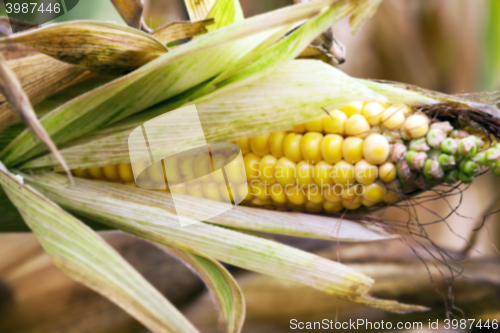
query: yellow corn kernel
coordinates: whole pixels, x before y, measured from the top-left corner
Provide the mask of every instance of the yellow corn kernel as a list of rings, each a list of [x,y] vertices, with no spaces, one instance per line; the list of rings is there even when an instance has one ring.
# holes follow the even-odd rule
[[[211,162],[210,155],[208,154],[199,154],[201,155],[197,155],[194,161],[194,170],[196,178],[199,178],[209,174],[212,172]]]
[[[198,181],[192,181],[187,183],[187,194],[189,194],[191,196],[203,198],[204,197],[202,187],[202,183]],[[176,192],[177,194],[177,190],[176,188]]]
[[[234,142],[240,147],[243,157],[251,152],[250,143],[250,139],[241,139]]]
[[[359,114],[357,114],[348,118],[345,124],[345,134],[348,136],[353,136],[361,138],[365,138],[369,133],[370,129],[370,126],[368,122],[365,117]]]
[[[392,106],[399,108],[398,109],[404,114],[405,118],[409,117],[410,116],[414,113],[412,109],[408,106],[404,104],[396,104]]]
[[[222,197],[220,192],[219,191],[220,184],[213,182],[206,182],[202,184],[202,191],[205,198],[216,201],[222,201]],[[223,184],[223,190],[227,192],[227,188],[225,184]]]
[[[328,134],[335,134],[344,135],[345,131],[345,124],[348,118],[346,114],[338,110],[329,111],[329,115],[323,116],[323,124],[324,132]]]
[[[285,192],[288,200],[291,204],[296,205],[302,205],[306,203],[307,201],[307,197],[303,189],[304,188],[300,188],[297,186],[289,186],[285,188]]]
[[[129,163],[121,163],[119,164],[118,165],[118,173],[121,180],[122,181],[127,183],[128,182],[135,182],[134,176],[131,164]]]
[[[263,183],[259,181],[252,181],[250,184],[253,196],[261,200],[265,200],[269,199],[269,187]]]
[[[350,185],[345,187],[344,188],[341,195],[341,196],[343,200],[349,200],[353,199],[358,195],[357,191],[359,191],[361,185]]]
[[[269,145],[270,151],[273,156],[277,158],[280,158],[284,156],[283,146],[284,140],[287,134],[288,133],[283,131],[281,132],[276,132],[271,134],[269,138]]]
[[[333,202],[327,201],[323,203],[323,209],[327,212],[339,212],[343,210],[344,208],[344,207],[340,201],[338,202]]]
[[[324,202],[325,200],[322,193],[322,188],[314,184],[311,185],[307,187],[307,200],[311,202],[320,204]]]
[[[390,162],[385,162],[379,166],[379,179],[387,183],[393,181],[396,177],[397,176],[396,172],[396,168],[394,164]]]
[[[102,171],[106,179],[110,180],[111,181],[119,181],[120,179],[118,171],[118,166],[116,165],[109,165],[102,168]]]
[[[277,162],[277,158],[271,155],[266,155],[261,159],[260,164],[260,178],[263,183],[269,185],[275,184],[276,183],[275,172],[275,166]]]
[[[182,179],[182,175],[179,169],[179,158],[177,157],[171,157],[164,159],[164,164],[166,172],[167,170],[168,176],[168,181],[172,183],[180,183]]]
[[[157,163],[147,169],[148,176],[150,180],[156,183],[165,183],[165,179],[163,171],[163,167],[161,163]]]
[[[98,167],[90,167],[88,170],[89,173],[92,178],[99,180],[105,179],[105,177],[102,168]]]
[[[355,164],[354,170],[355,174],[355,178],[357,182],[361,184],[366,185],[373,183],[377,178],[378,174],[378,167],[370,163],[363,159]]]
[[[246,172],[247,179],[250,183],[253,180],[258,180],[260,177],[260,157],[252,153],[250,153],[244,157],[244,164]]]
[[[244,159],[243,161],[239,158],[235,158],[239,156],[239,155],[235,153],[227,158],[224,168],[229,184],[237,184],[246,183],[247,179],[246,163]],[[248,155],[254,155],[249,153]],[[258,157],[255,156],[258,161]]]
[[[288,133],[284,140],[283,146],[283,150],[286,157],[290,160],[294,162],[299,162],[302,160],[302,156],[300,144],[302,136],[303,135],[292,133]]]
[[[381,202],[387,193],[387,191],[386,187],[382,182],[378,181],[377,181],[372,184],[365,186],[365,191],[363,195],[364,199],[370,202],[377,203]]]
[[[423,114],[415,114],[408,117],[405,121],[402,129],[409,138],[414,139],[422,137],[426,135],[429,129],[429,125],[430,121],[428,117]]]
[[[345,162],[347,161],[342,160],[334,165],[332,168],[332,177],[335,184],[339,184],[343,186],[350,184],[353,184],[355,179],[354,174],[354,166],[350,163]]]
[[[385,109],[385,106],[380,103],[376,102],[371,102],[369,103],[368,103],[363,107],[362,114],[366,119],[371,126],[379,126],[382,120],[382,114]]]
[[[306,161],[302,161],[297,164],[297,173],[296,177],[298,186],[308,186],[309,184],[313,184],[314,180],[314,166],[310,163]]]
[[[377,165],[381,164],[386,161],[389,155],[390,150],[390,146],[388,141],[383,135],[374,133],[370,135],[364,140],[363,149],[363,155],[366,161],[372,164]]]
[[[275,185],[272,185],[269,192],[270,192],[270,196],[274,203],[280,204],[284,204],[287,203],[287,198],[285,192],[285,191],[282,186],[278,184],[273,184]]]
[[[172,190],[173,193],[178,194],[184,195],[188,194],[188,189],[186,183],[182,183],[175,185],[175,190]]]
[[[342,158],[342,148],[344,140],[342,136],[334,134],[327,134],[323,139],[321,143],[321,153],[325,161],[332,164],[339,162]]]
[[[356,114],[360,114],[362,111],[364,104],[363,102],[353,102],[339,109],[341,111],[347,115],[349,117]]]
[[[320,117],[315,119],[314,119],[305,123],[305,126],[307,131],[316,132],[323,132],[323,121],[322,117]]]
[[[299,133],[304,133],[306,132],[306,128],[305,124],[297,124],[299,125],[294,125],[292,131],[292,132]]]
[[[195,164],[195,159],[197,158],[193,155],[187,155],[179,158],[179,169],[183,179],[186,180],[191,180],[196,179],[194,168]]]
[[[88,169],[83,169],[79,167],[77,168],[72,170],[73,175],[76,177],[85,178],[89,178],[91,177],[89,173]]]
[[[220,170],[224,168],[226,160],[226,157],[223,155],[218,153],[218,154],[213,155],[212,158],[213,166],[214,170]],[[223,175],[222,172],[214,172],[211,174],[211,178],[216,182],[221,183],[225,183],[225,180]]]
[[[334,203],[339,203],[343,200],[341,195],[343,191],[343,188],[338,185],[335,186],[331,186],[323,188],[323,197],[328,201]]]
[[[310,201],[307,201],[305,205],[305,210],[308,212],[318,213],[322,211],[323,210],[323,206],[322,203],[318,203]]]
[[[252,201],[253,197],[250,185],[247,183],[237,185],[235,193],[233,193],[233,198],[236,204],[237,201],[238,202],[247,203],[251,201]]]
[[[342,150],[342,155],[344,160],[349,163],[353,164],[359,161],[363,158],[363,139],[355,137],[348,137],[343,141]]]
[[[301,139],[300,143],[302,156],[304,160],[315,163],[319,163],[322,159],[321,148],[321,143],[323,139],[323,134],[316,132],[307,132]]]
[[[256,155],[260,157],[262,157],[270,153],[269,146],[269,140],[270,134],[260,136],[256,137],[250,139],[250,143],[251,151]]]
[[[356,196],[351,199],[344,199],[342,200],[342,204],[346,209],[350,210],[354,210],[359,208],[360,206],[361,208],[361,199],[363,199],[359,196]]]
[[[401,198],[396,192],[389,190],[385,196],[384,195],[383,201],[388,204],[390,204],[398,202]]]
[[[292,161],[285,157],[281,157],[277,162],[275,166],[275,177],[277,181],[280,185],[284,187],[288,185],[295,185],[296,181],[296,163]]]
[[[403,111],[403,107],[392,106],[388,108],[382,113],[382,122],[381,124],[387,129],[391,131],[398,130],[402,127],[405,121],[405,115]]]
[[[324,161],[321,161],[314,166],[314,181],[318,186],[322,187],[326,185],[332,185],[333,183],[333,179],[329,176],[331,176],[332,169],[332,165]]]

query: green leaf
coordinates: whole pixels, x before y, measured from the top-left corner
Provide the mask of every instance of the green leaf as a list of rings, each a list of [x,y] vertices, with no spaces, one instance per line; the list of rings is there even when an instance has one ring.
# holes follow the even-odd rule
[[[336,0],[318,0],[312,2],[288,7],[241,21],[199,37],[161,56],[135,71],[64,105],[42,118],[41,122],[57,144],[62,144],[94,130],[124,118],[155,104],[179,94],[219,74],[240,58],[262,43],[255,35],[260,34],[263,41],[269,37],[268,30],[298,22],[315,14]],[[29,132],[22,132],[0,155],[6,165],[15,165],[45,151],[44,147],[39,144]],[[246,37],[251,38],[251,45]],[[199,68],[202,60],[203,67]]]
[[[77,179],[76,187],[68,187],[66,179],[59,175],[46,173],[30,177],[30,183],[67,209],[92,217],[104,223],[142,237],[187,251],[193,248],[218,260],[250,270],[303,284],[343,299],[366,303],[367,293],[374,280],[346,266],[276,242],[200,222],[184,227],[180,227],[177,216],[163,206],[157,207],[146,203],[152,192],[124,185]],[[166,201],[169,197],[168,193],[157,192],[153,193]]]
[[[308,60],[294,60],[277,67],[272,73],[253,82],[206,99],[196,104],[207,142],[228,141],[251,137],[271,132],[291,129],[295,125],[324,114],[323,108],[330,110],[340,107],[354,100],[387,101],[385,97],[365,87],[364,82],[350,77],[333,67],[318,61]],[[123,162],[129,162],[128,137],[131,131],[145,121],[151,119],[172,109],[168,102],[148,110],[134,119],[127,120],[128,127],[110,134],[61,150],[66,161],[72,168],[81,167],[85,168],[98,165],[103,166]],[[179,134],[174,142],[169,142],[167,154],[182,150],[187,141],[191,142],[202,139],[188,128],[179,129],[177,125],[171,128],[159,127],[147,134],[160,138],[167,131],[174,131]],[[57,165],[50,154],[34,160],[22,166],[23,170]]]
[[[16,207],[45,250],[51,257],[55,265],[69,276],[103,295],[121,307],[154,332],[196,332],[195,328],[184,318],[176,308],[172,305],[138,273],[114,250],[95,233],[71,215],[30,187],[24,185],[0,164],[0,184],[11,201]]]
[[[238,0],[217,0],[205,18],[212,18],[215,20],[215,24],[208,27],[209,32],[218,29],[243,20],[244,18],[242,9],[240,4]]]
[[[245,305],[244,296],[236,281],[226,269],[218,262],[208,257],[187,252],[171,247],[163,246],[164,249],[187,265],[198,274],[207,286],[212,296],[219,311],[220,324],[224,329],[223,331],[229,333],[236,333],[241,331],[244,322],[245,314]]]

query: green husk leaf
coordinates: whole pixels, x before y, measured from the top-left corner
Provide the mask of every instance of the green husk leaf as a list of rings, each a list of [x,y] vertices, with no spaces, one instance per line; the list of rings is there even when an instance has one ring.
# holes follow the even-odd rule
[[[260,40],[256,40],[256,35],[260,34],[264,40],[268,38],[269,32],[261,32],[278,27],[295,23],[309,17],[336,0],[318,0],[313,2],[288,7],[241,21],[199,37],[173,50],[133,72],[66,104],[47,115],[41,120],[57,144],[64,143],[109,124],[117,121],[187,90],[215,76],[230,66],[232,62],[248,53],[256,46],[261,44]],[[43,147],[36,142],[28,132],[24,132],[7,147],[0,155],[6,165],[14,165],[44,151]],[[200,70],[198,65],[201,58],[204,62],[204,67]],[[245,37],[249,37],[254,43],[250,45]],[[223,55],[225,62],[220,60]],[[197,71],[191,69],[196,67]]]
[[[34,176],[28,181],[43,193],[70,211],[76,211],[109,225],[157,242],[187,251],[194,248],[218,260],[251,270],[283,279],[298,282],[347,300],[357,300],[368,291],[374,281],[341,264],[323,259],[314,255],[276,242],[208,224],[201,222],[181,228],[176,216],[163,207],[156,207],[145,203],[152,191],[139,189],[124,185],[77,179],[76,186],[68,187],[65,179],[59,175],[46,173]]]
[[[0,232],[26,232],[30,231],[29,227],[27,226],[19,212],[9,199],[6,194],[2,187],[0,185],[0,207],[2,207],[2,214],[0,214]]]
[[[195,328],[155,289],[138,273],[114,250],[89,228],[55,204],[30,187],[23,184],[11,174],[1,164],[0,177],[0,183],[9,198],[19,211],[45,250],[51,257],[55,265],[69,276],[110,299],[153,331],[158,332],[196,332]]]
[[[385,97],[365,87],[364,82],[350,77],[333,67],[317,61],[309,60],[295,60],[278,67],[272,73],[253,82],[214,96],[196,104],[207,141],[211,142],[232,141],[242,138],[255,136],[271,132],[291,129],[294,125],[325,114],[322,108],[330,110],[340,107],[354,100],[388,101]],[[103,137],[93,138],[62,150],[63,155],[72,168],[80,167],[103,166],[123,162],[129,162],[128,137],[131,131],[145,121],[173,109],[168,103],[164,103],[127,122],[128,127]],[[201,139],[188,127],[171,126],[172,128],[158,127],[158,133],[151,132],[152,136],[161,138],[166,130],[178,133],[178,139],[164,148],[179,151],[186,145],[186,138],[191,142]],[[52,166],[57,164],[50,154],[31,161],[23,165],[22,169],[28,169]]]
[[[61,165],[72,183],[72,175],[67,165],[56,146],[39,121],[34,111],[28,98],[14,72],[8,67],[7,62],[0,53],[0,90],[3,95],[12,108],[20,117],[25,124],[33,133],[51,152]]]
[[[147,63],[168,51],[166,47],[153,36],[135,29],[112,23],[93,21],[70,21],[68,22],[47,25],[40,28],[16,34],[0,39],[0,43],[22,43],[59,60],[79,66],[94,72],[113,75],[127,73]]]
[[[215,20],[215,24],[208,27],[208,31],[213,31],[237,22],[244,20],[243,12],[240,4],[238,0],[217,0],[209,12],[206,16],[206,18],[211,18]]]
[[[92,77],[93,74],[79,67],[59,61],[43,54],[12,60],[7,63],[10,69],[14,72],[30,101],[33,105],[40,102],[46,98],[69,86]],[[13,121],[18,118],[18,114],[14,111],[3,95],[0,95],[0,131]]]
[[[208,257],[198,255],[183,251],[172,247],[162,246],[168,252],[179,259],[194,270],[201,278],[207,286],[212,296],[219,311],[219,320],[220,324],[224,329],[223,331],[229,333],[236,333],[241,331],[244,322],[245,314],[245,303],[244,296],[236,281],[226,269],[218,262]]]
[[[348,0],[340,1],[327,10],[308,21],[290,35],[284,38],[277,43],[265,49],[259,48],[237,62],[235,64],[194,94],[190,94],[189,99],[194,102],[208,98],[225,91],[225,89],[233,89],[239,86],[257,79],[268,74],[277,66],[296,58],[317,36],[330,27],[337,21],[351,12],[353,8]],[[275,36],[271,36],[271,40],[274,40]]]
[[[351,29],[352,34],[356,33],[365,21],[372,17],[376,12],[378,8],[382,2],[382,0],[354,0],[356,3],[356,7],[354,11],[351,15],[349,21]]]

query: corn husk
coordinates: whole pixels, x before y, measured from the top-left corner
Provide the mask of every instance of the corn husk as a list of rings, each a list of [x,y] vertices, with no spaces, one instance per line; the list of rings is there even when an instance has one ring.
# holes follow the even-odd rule
[[[58,268],[74,279],[103,294],[140,320],[147,327],[154,331],[195,332],[194,327],[156,290],[96,234],[82,223],[33,189],[21,183],[19,179],[11,175],[1,164],[0,177],[0,183],[9,198],[17,208],[28,225]]]
[[[138,30],[111,23],[107,23],[92,21],[71,21],[63,23],[47,25],[40,28],[16,34],[0,39],[0,43],[21,43],[62,61],[77,65],[94,72],[106,74],[120,74],[129,72],[145,64],[167,52],[166,47],[154,37]]]

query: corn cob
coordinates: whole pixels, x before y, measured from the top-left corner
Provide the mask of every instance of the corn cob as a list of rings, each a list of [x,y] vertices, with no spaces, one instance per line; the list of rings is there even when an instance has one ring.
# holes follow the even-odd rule
[[[490,167],[495,174],[500,175],[500,145],[481,151],[484,145],[481,139],[460,129],[456,129],[448,122],[431,121],[425,114],[414,110],[405,105],[386,105],[376,102],[356,102],[305,123],[294,126],[292,130],[273,133],[236,141],[242,152],[246,176],[237,174],[237,166],[226,171],[229,181],[239,182],[238,193],[231,193],[223,178],[208,177],[203,181],[186,186],[185,194],[224,201],[222,194],[228,189],[231,197],[241,195],[244,204],[287,210],[295,210],[315,212],[337,212],[397,202],[405,194],[420,190],[425,190],[442,183],[471,182],[481,167]],[[101,168],[73,169],[74,176],[122,182],[134,186],[134,177],[130,164],[124,163]],[[193,179],[208,174],[212,170],[198,170],[202,164],[199,156],[188,156],[179,159],[173,167],[179,173],[170,177]],[[231,163],[236,155],[229,156],[219,153],[211,157],[215,170]],[[149,169],[149,177],[153,180],[164,181],[162,174],[155,174]]]

